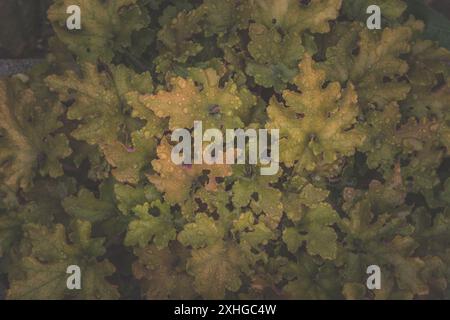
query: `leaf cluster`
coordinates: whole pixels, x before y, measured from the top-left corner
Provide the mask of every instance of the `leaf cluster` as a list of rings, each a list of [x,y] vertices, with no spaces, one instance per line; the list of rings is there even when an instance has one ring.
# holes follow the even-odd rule
[[[369,31],[365,26],[365,1],[317,0],[306,1],[288,0],[81,0],[82,31],[65,30],[66,7],[72,3],[67,0],[54,0],[47,14],[55,32],[46,61],[26,75],[19,75],[0,81],[0,276],[7,299],[226,299],[379,299],[450,298],[450,51],[423,37],[424,23],[407,14],[405,1],[369,1],[382,7],[384,29]],[[280,171],[274,176],[260,176],[258,167],[247,165],[174,165],[170,159],[170,132],[177,128],[191,129],[194,120],[200,120],[209,128],[241,128],[280,129]],[[75,264],[83,268],[82,291],[66,290],[66,267]],[[382,269],[382,290],[366,290],[366,268],[374,263]]]

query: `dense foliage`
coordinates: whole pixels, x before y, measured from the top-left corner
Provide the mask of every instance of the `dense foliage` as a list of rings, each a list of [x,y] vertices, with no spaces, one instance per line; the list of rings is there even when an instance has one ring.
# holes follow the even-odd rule
[[[15,76],[0,82],[0,278],[7,299],[185,299],[189,298],[326,299],[450,298],[450,52],[422,36],[424,23],[407,14],[403,0],[344,1],[338,0],[79,0],[82,13],[82,30],[66,30],[66,9],[73,1],[55,0],[47,13],[55,33],[46,62],[25,75]],[[215,128],[279,128],[281,169],[276,176],[261,176],[257,167],[249,165],[177,166],[170,161],[170,131],[176,128],[191,128],[195,119]],[[365,24],[367,4],[379,3],[383,16],[383,30],[369,31]],[[378,264],[382,271],[382,290],[366,290],[366,266]],[[66,267],[75,264],[82,268],[82,290],[66,289]]]

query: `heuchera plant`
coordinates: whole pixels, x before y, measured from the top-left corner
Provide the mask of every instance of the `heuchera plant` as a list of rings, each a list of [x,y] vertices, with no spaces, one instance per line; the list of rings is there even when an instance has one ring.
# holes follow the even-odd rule
[[[213,299],[377,299],[450,298],[450,51],[423,37],[424,23],[407,14],[404,1],[278,0],[80,0],[82,30],[66,29],[68,0],[55,0],[47,14],[55,32],[46,61],[27,74],[0,81],[0,278],[7,299]],[[280,129],[280,169],[277,175],[261,176],[257,165],[176,165],[170,161],[170,132],[177,128],[190,128],[196,119],[213,128]],[[367,30],[365,10],[369,4],[379,4],[383,15],[383,30]],[[377,264],[382,270],[382,288],[376,291],[366,289],[366,267]],[[66,289],[67,266],[78,265],[82,271],[82,290]]]

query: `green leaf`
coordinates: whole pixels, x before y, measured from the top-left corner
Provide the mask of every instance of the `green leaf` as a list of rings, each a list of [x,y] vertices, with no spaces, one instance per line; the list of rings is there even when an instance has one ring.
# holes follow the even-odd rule
[[[176,232],[173,225],[173,219],[170,210],[170,206],[166,203],[161,203],[160,200],[156,200],[150,204],[148,203],[141,205],[137,205],[133,210],[138,219],[133,220],[129,224],[127,233],[124,244],[130,246],[138,245],[141,247],[145,247],[149,242],[153,242],[157,248],[163,248],[168,245],[169,241],[174,240],[176,236]],[[151,214],[152,209],[157,211],[156,217]]]
[[[158,191],[165,192],[164,199],[171,204],[184,204],[190,197],[190,195],[193,191],[193,187],[206,169],[209,172],[208,177],[208,182],[205,188],[210,191],[217,191],[217,186],[216,177],[226,177],[232,175],[231,165],[216,164],[212,165],[203,164],[199,165],[194,164],[190,166],[176,165],[171,160],[171,153],[172,147],[165,136],[161,141],[157,148],[158,159],[152,161],[152,165],[157,174],[148,176],[148,179],[154,184]]]
[[[66,212],[78,219],[83,219],[91,222],[95,222],[103,220],[114,214],[115,208],[113,204],[109,200],[104,201],[96,198],[93,193],[85,189],[81,189],[76,197],[71,197],[64,199],[63,204],[64,208]]]
[[[59,160],[65,158],[71,154],[67,138],[64,134],[55,132],[63,126],[59,119],[63,112],[62,107],[54,101],[45,96],[48,92],[36,92],[18,79],[0,81],[0,190],[7,194],[10,202],[15,202],[13,194],[20,189],[28,189],[32,184],[32,180],[38,173],[43,176],[57,177],[63,174],[62,166]]]
[[[335,280],[338,276],[337,269],[333,264],[327,263],[322,263],[307,255],[301,255],[296,258],[296,261],[290,261],[281,267],[281,272],[288,281],[288,283],[283,287],[283,291],[289,299],[316,300],[320,300],[341,299],[340,284]]]
[[[285,88],[287,83],[290,82],[297,73],[296,68],[300,59],[304,53],[304,49],[301,43],[301,38],[296,34],[290,34],[282,36],[275,27],[267,28],[264,25],[252,24],[249,29],[249,35],[251,40],[248,46],[248,50],[253,59],[247,62],[246,72],[250,75],[254,77],[256,83],[267,88],[273,87],[277,91]],[[271,46],[266,46],[268,42]]]
[[[248,206],[257,214],[264,213],[264,215],[261,219],[265,222],[268,227],[275,229],[279,223],[282,215],[283,207],[281,201],[281,192],[270,185],[278,180],[278,176],[260,176],[259,173],[255,173],[250,177],[241,177],[233,184],[233,195],[232,200],[234,205],[238,208],[243,208]]]
[[[354,86],[350,83],[345,90],[336,81],[323,88],[327,74],[317,66],[310,55],[305,55],[299,66],[300,74],[295,78],[294,83],[301,92],[287,90],[283,91],[283,97],[286,102],[285,105],[273,98],[267,110],[270,120],[266,126],[271,129],[280,129],[280,160],[290,167],[297,161],[300,167],[310,171],[315,169],[320,161],[326,164],[332,164],[338,161],[340,156],[350,156],[354,154],[356,148],[365,140],[365,135],[357,128],[351,128],[356,122],[356,118],[359,112],[357,102],[357,94]]]
[[[334,260],[337,255],[337,235],[335,231],[331,226],[338,221],[338,214],[328,205],[322,204],[308,211],[297,227],[293,228],[286,228],[283,233],[283,240],[287,245],[289,252],[296,253],[301,244],[305,241],[307,250],[310,255],[318,255],[325,259]]]
[[[19,240],[21,236],[21,222],[13,217],[5,216],[0,216],[0,257],[4,257],[4,256],[9,250],[15,242]]]
[[[97,257],[102,256],[105,252],[103,245],[104,239],[97,238],[91,239],[91,223],[78,220],[73,225],[74,231],[70,236],[72,243],[68,242],[64,226],[58,224],[52,229],[32,224],[25,226],[26,238],[30,245],[31,251],[29,255],[22,258],[19,264],[20,271],[24,273],[20,278],[10,277],[11,285],[7,295],[7,299],[62,299],[66,297],[71,297],[77,299],[115,299],[120,297],[116,287],[110,284],[105,278],[115,273],[115,267],[107,260],[97,261]],[[81,284],[83,290],[78,291],[68,290],[66,283],[68,275],[65,270],[71,265],[78,265],[82,271]]]
[[[201,213],[195,217],[195,222],[189,223],[185,225],[183,229],[178,235],[177,239],[185,246],[192,246],[192,248],[197,249],[201,248],[208,245],[211,245],[222,240],[224,236],[224,231],[216,221],[205,214]]]
[[[50,8],[48,12],[48,17],[59,39],[82,61],[97,62],[98,59],[107,63],[111,62],[115,55],[128,48],[132,43],[132,37],[133,32],[139,31],[149,24],[149,17],[146,11],[139,6],[137,0],[109,0],[105,1],[99,0],[82,0],[75,3],[80,7],[81,13],[81,30],[68,30],[66,26],[66,21],[69,16],[66,12],[68,7],[74,3],[69,0],[56,0]]]
[[[405,99],[410,90],[410,86],[400,78],[408,72],[408,64],[401,56],[411,51],[411,42],[416,34],[421,32],[423,28],[423,23],[412,18],[402,25],[393,27],[387,27],[379,31],[368,30],[364,25],[355,22],[351,23],[345,22],[337,24],[335,31],[330,40],[332,45],[326,51],[327,60],[320,65],[327,71],[327,77],[344,83],[349,80],[355,85],[360,104],[364,105],[373,103],[382,106],[393,101],[400,101]]]
[[[181,254],[181,258],[176,254],[180,252],[171,252],[168,248],[158,249],[153,246],[146,246],[148,247],[136,249],[135,253],[138,257],[138,261],[134,262],[132,268],[133,274],[142,284],[142,294],[145,298],[150,300],[159,299],[192,299],[197,296],[193,289],[193,279],[184,271],[186,262]]]
[[[329,32],[330,28],[329,22],[337,18],[342,2],[341,0],[328,0],[312,1],[308,4],[304,4],[295,0],[281,0],[277,1],[267,0],[257,0],[254,4],[250,2],[251,10],[251,16],[256,22],[260,22],[267,26],[276,25],[280,27],[287,32],[289,31],[299,33],[308,30],[314,33],[324,33]]]
[[[170,79],[170,84],[173,90],[167,91],[162,90],[153,95],[146,95],[141,97],[141,101],[145,106],[153,111],[158,117],[162,118],[169,117],[169,128],[173,130],[180,128],[192,128],[195,121],[202,121],[205,128],[238,128],[243,126],[243,121],[239,118],[246,109],[250,109],[255,102],[255,98],[249,105],[247,98],[248,98],[248,90],[244,88],[238,88],[236,84],[231,80],[226,83],[223,88],[219,86],[220,77],[215,70],[210,68],[205,70],[199,69],[191,69],[190,72],[198,83],[198,87],[193,79],[179,77]]]
[[[46,79],[48,86],[54,91],[58,91],[61,102],[75,98],[75,102],[70,108],[67,115],[68,119],[79,121],[78,127],[72,132],[72,136],[79,140],[83,140],[92,145],[98,145],[112,169],[113,174],[118,181],[136,184],[140,179],[142,170],[147,166],[154,155],[157,142],[156,137],[161,135],[161,122],[149,111],[142,107],[135,97],[138,93],[151,92],[153,88],[150,73],[137,74],[123,66],[104,65],[98,67],[92,64],[82,64],[82,78],[75,71],[67,71],[64,76],[51,76]]]
[[[247,262],[237,246],[230,245],[226,245],[221,241],[216,244],[192,251],[192,257],[188,260],[186,268],[189,274],[194,277],[194,286],[197,292],[207,299],[223,299],[227,291],[235,292],[239,290],[242,284],[241,277],[241,268],[245,267]]]
[[[133,187],[129,185],[121,184],[118,183],[114,185],[114,189],[115,197],[118,203],[118,208],[122,214],[126,215],[130,213],[133,208],[140,204],[144,204],[146,202],[151,202],[159,198],[161,196],[156,189],[152,185],[148,185]]]
[[[251,246],[255,248],[259,247],[261,245],[267,245],[270,240],[274,240],[276,238],[273,231],[266,226],[265,224],[260,222],[252,227],[250,231],[241,233],[240,238],[241,243],[244,242],[248,243]]]

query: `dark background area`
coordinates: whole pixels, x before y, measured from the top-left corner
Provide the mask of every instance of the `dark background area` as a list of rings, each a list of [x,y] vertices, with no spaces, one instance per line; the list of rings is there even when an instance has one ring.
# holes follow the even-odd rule
[[[445,14],[449,19],[450,17],[450,0],[426,0],[425,2],[436,10],[443,14]]]
[[[53,0],[0,0],[0,59],[40,58],[44,56],[46,47],[46,40],[52,33],[51,28],[46,18],[46,10]],[[425,3],[435,9],[440,13],[450,18],[450,0],[424,0]]]
[[[0,58],[36,58],[41,57],[45,54],[46,40],[51,34],[51,28],[46,18],[46,11],[52,0],[0,0]]]

